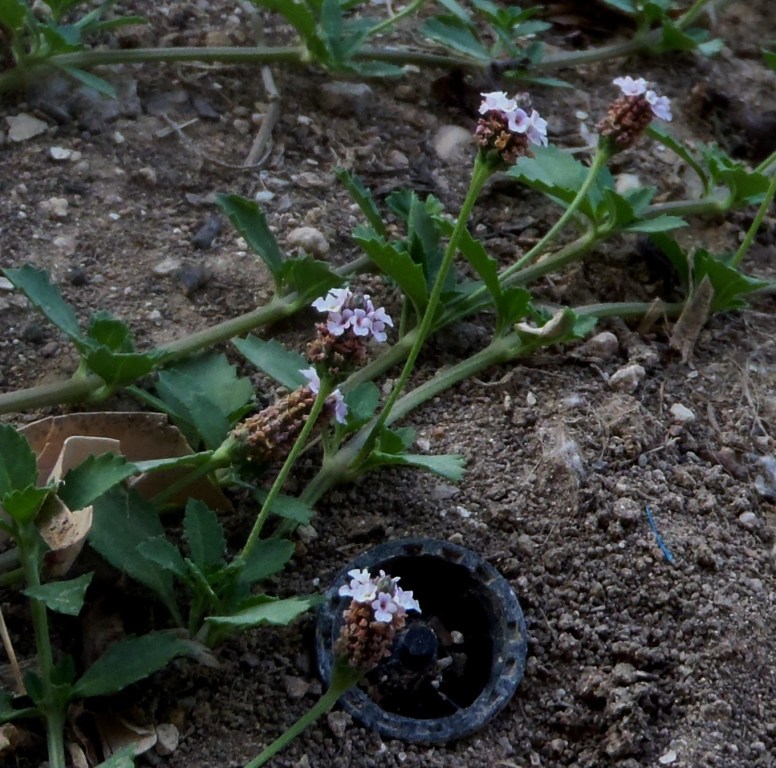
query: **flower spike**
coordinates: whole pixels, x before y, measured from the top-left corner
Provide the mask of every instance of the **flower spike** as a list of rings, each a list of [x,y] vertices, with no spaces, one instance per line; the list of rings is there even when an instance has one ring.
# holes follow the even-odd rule
[[[613,153],[633,146],[651,121],[656,118],[669,122],[672,118],[670,101],[667,97],[658,95],[654,90],[648,88],[648,82],[643,78],[634,78],[630,76],[623,76],[614,79],[612,83],[620,88],[621,94],[612,104],[603,120],[597,126],[600,137],[600,142],[608,146]]]

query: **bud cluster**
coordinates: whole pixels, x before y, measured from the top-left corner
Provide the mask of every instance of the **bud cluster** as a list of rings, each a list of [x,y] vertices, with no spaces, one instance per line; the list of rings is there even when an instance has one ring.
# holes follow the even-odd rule
[[[476,140],[483,149],[497,155],[503,162],[511,165],[521,156],[530,154],[530,145],[547,146],[547,121],[542,118],[536,110],[532,109],[530,115],[518,103],[518,98],[508,98],[505,92],[482,93],[483,99],[479,109],[480,117],[475,133]]]
[[[648,88],[647,81],[642,78],[635,79],[629,76],[615,78],[613,83],[621,89],[621,95],[611,105],[606,115],[597,126],[601,140],[609,144],[616,152],[633,146],[646,128],[655,117],[668,122],[672,119],[670,100],[666,97],[658,95],[655,91]]]
[[[398,585],[399,577],[391,577],[381,570],[379,576],[373,578],[367,570],[349,570],[350,582],[339,589],[339,595],[351,597],[351,603],[343,613],[344,622],[334,650],[337,655],[347,661],[350,666],[365,672],[373,668],[384,658],[390,656],[395,634],[405,626],[407,611],[420,612],[420,607],[412,592],[403,590]]]

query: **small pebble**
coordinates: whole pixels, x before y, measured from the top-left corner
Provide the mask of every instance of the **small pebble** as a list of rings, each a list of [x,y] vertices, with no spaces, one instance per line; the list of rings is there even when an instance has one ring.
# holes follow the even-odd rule
[[[447,125],[439,128],[432,139],[432,146],[438,157],[444,161],[453,161],[461,159],[466,153],[473,143],[471,131],[457,125]]]
[[[292,700],[297,700],[303,698],[310,688],[310,683],[302,678],[293,676],[286,676],[284,680],[284,685],[287,696]]]
[[[637,364],[633,364],[622,367],[612,374],[609,380],[609,387],[613,390],[631,394],[636,391],[646,374],[644,367]]]
[[[54,219],[63,219],[67,217],[69,212],[69,204],[67,198],[53,197],[47,200],[41,201],[38,205],[39,210]]]
[[[679,403],[674,403],[670,409],[670,413],[674,421],[679,424],[684,424],[693,422],[696,418],[695,413],[690,409]]]
[[[329,244],[322,232],[313,227],[298,227],[289,233],[287,239],[287,245],[291,248],[300,248],[307,253],[320,258],[329,252]]]
[[[632,523],[637,521],[642,515],[642,508],[640,503],[634,499],[625,497],[615,500],[613,507],[613,512],[616,518],[623,522],[627,522]]]
[[[46,122],[26,113],[17,114],[19,115],[6,117],[8,128],[8,137],[11,142],[22,142],[39,135],[47,131],[49,126]]]
[[[738,521],[741,526],[747,530],[752,530],[756,527],[758,522],[757,518],[756,513],[749,511],[743,513],[738,517]]]
[[[172,257],[168,257],[155,265],[152,269],[152,273],[156,276],[160,277],[164,276],[168,276],[176,272],[181,266],[181,261]]]
[[[323,84],[317,92],[318,104],[322,111],[344,117],[362,117],[370,110],[374,102],[374,93],[370,86],[364,83],[357,83],[344,81],[330,81]]]
[[[341,711],[328,712],[327,721],[333,735],[337,738],[342,738],[345,734],[348,725],[352,722],[352,718],[348,713]]]
[[[156,726],[157,741],[155,747],[155,751],[162,756],[167,756],[172,754],[178,747],[180,735],[177,727],[171,723],[164,723]]]
[[[74,151],[62,147],[54,146],[49,148],[49,155],[53,160],[58,161],[63,161],[70,160]]]
[[[619,341],[617,337],[613,332],[605,331],[595,335],[582,345],[577,351],[581,356],[598,360],[606,360],[615,356],[619,349]]]
[[[217,215],[211,215],[193,236],[192,241],[193,247],[203,250],[209,249],[216,237],[220,234],[223,224],[223,219]]]

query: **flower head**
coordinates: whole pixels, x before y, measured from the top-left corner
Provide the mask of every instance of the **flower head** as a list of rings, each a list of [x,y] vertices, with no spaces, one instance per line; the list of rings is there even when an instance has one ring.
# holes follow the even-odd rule
[[[530,114],[518,103],[527,101],[527,97],[508,98],[505,92],[482,93],[483,100],[479,108],[480,117],[475,134],[478,142],[483,149],[490,153],[495,160],[509,164],[514,163],[518,157],[530,154],[530,145],[546,146],[547,142],[547,121],[542,118],[537,111],[532,109]]]
[[[343,615],[344,622],[334,651],[356,669],[367,671],[376,666],[382,658],[390,655],[396,633],[405,626],[407,611],[420,612],[420,605],[413,597],[412,591],[405,591],[398,587],[399,578],[391,576],[382,571],[375,578],[366,570],[355,569],[348,572],[349,582],[339,588],[339,595],[351,598],[351,603]]]
[[[378,342],[384,342],[387,338],[386,327],[393,327],[393,321],[382,307],[376,308],[368,295],[356,295],[348,288],[330,290],[326,295],[315,300],[311,305],[316,309],[327,314],[326,322],[317,325],[317,338],[308,345],[307,356],[310,362],[324,365],[332,373],[337,373],[344,364],[353,367],[364,363],[367,353],[367,342],[371,338]]]
[[[620,88],[621,94],[611,105],[605,117],[597,126],[601,142],[608,146],[611,151],[619,151],[634,145],[643,131],[655,117],[668,121],[672,120],[670,102],[667,97],[658,95],[654,90],[649,89],[647,81],[642,78],[635,79],[630,76],[614,78],[613,83]]]

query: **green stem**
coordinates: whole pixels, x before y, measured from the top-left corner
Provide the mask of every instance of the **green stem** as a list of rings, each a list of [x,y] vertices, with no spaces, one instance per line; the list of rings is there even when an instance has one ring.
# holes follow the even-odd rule
[[[318,418],[331,391],[331,387],[329,382],[325,377],[320,380],[320,388],[306,421],[283,465],[272,485],[266,497],[247,540],[237,560],[245,561],[258,542],[263,527],[270,513],[271,508],[280,492],[291,470],[295,464],[316,424]]]
[[[275,297],[267,304],[252,311],[209,327],[159,348],[164,355],[163,360],[164,364],[189,356],[204,348],[244,334],[257,327],[273,324],[294,314],[307,304],[306,298],[300,298],[295,292],[282,297]],[[40,407],[82,401],[105,384],[103,379],[95,374],[86,375],[76,374],[68,380],[0,394],[0,415]],[[372,265],[368,257],[362,256],[333,271],[342,276],[346,276],[367,270]]]
[[[762,223],[767,213],[776,192],[776,174],[774,174],[769,185],[755,217],[737,251],[729,264],[736,268],[741,262],[751,246]]]
[[[475,203],[485,183],[493,171],[481,150],[476,157],[469,187],[437,273],[425,311],[401,373],[395,383],[381,411],[371,426],[371,432],[359,455],[360,460],[366,459],[412,372],[420,351],[434,324],[446,278],[451,267],[458,249],[458,244],[466,226]]]
[[[413,13],[421,8],[425,4],[426,0],[414,0],[402,9],[377,24],[368,31],[366,37],[371,37],[380,32],[384,29],[395,25],[403,18]]]
[[[192,454],[192,464],[195,459],[198,464],[189,472],[173,482],[153,497],[152,502],[155,506],[160,507],[172,499],[180,492],[201,478],[220,468],[228,467],[232,461],[232,456],[228,449],[235,443],[229,437],[223,445],[216,450],[209,453]]]
[[[335,663],[330,686],[316,703],[279,737],[262,751],[259,755],[244,766],[244,768],[259,768],[264,765],[321,716],[331,710],[342,695],[355,686],[363,674],[348,667],[343,663]]]
[[[610,151],[599,145],[586,177],[576,195],[561,216],[544,236],[526,253],[504,273],[504,278],[508,279],[510,275],[520,270],[543,252],[546,248],[555,238],[575,214],[586,197],[601,170],[606,164],[611,155]]]
[[[66,768],[63,735],[65,715],[64,709],[58,702],[52,679],[54,667],[46,604],[39,600],[29,597],[29,602],[36,646],[38,672],[43,690],[43,700],[35,702],[45,719],[46,725],[49,762],[50,768]],[[31,522],[21,527],[17,539],[20,559],[27,587],[39,587],[40,583],[37,530]]]
[[[776,151],[774,151],[754,169],[755,172],[765,174],[776,161]]]

